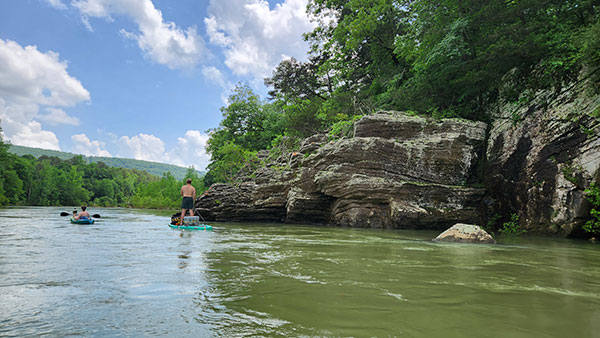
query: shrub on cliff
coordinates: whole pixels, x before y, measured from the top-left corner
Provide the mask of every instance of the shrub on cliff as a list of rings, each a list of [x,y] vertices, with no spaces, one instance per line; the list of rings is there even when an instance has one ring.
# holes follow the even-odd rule
[[[505,236],[514,236],[523,234],[527,232],[526,230],[522,229],[519,223],[519,217],[516,213],[511,215],[511,220],[502,224],[502,226],[499,230],[500,234],[504,235]]]
[[[350,118],[347,116],[340,116],[341,120],[333,124],[330,129],[328,135],[329,139],[333,140],[346,137],[352,137],[354,129],[354,125],[363,115],[356,115]]]
[[[592,205],[590,212],[590,220],[587,221],[583,227],[582,227],[584,231],[591,233],[600,233],[600,188],[593,183],[589,188],[585,190],[586,195],[588,200]]]

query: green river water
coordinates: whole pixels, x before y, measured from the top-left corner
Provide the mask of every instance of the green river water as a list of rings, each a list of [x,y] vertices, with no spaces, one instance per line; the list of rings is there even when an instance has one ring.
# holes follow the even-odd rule
[[[553,238],[500,239],[497,245],[440,244],[430,242],[439,232],[356,229],[294,225],[214,223],[214,231],[177,231],[167,227],[169,213],[126,209],[92,209],[90,213],[100,213],[103,217],[92,225],[74,225],[58,214],[71,208],[0,208],[0,336],[86,336],[259,337],[600,337],[600,244]]]

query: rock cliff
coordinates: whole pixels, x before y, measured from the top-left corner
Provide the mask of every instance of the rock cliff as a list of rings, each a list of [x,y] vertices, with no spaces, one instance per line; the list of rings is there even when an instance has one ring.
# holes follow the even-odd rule
[[[364,117],[355,123],[353,137],[331,141],[324,135],[315,135],[304,140],[299,151],[257,170],[243,179],[241,184],[215,184],[196,201],[197,210],[209,220],[258,221],[329,224],[356,227],[411,228],[444,228],[459,222],[484,224],[490,219],[497,220],[496,227],[516,214],[520,225],[530,233],[558,234],[570,236],[582,236],[581,226],[589,216],[590,206],[583,191],[593,182],[600,182],[600,84],[587,80],[576,84],[560,93],[552,92],[536,93],[535,99],[525,104],[504,104],[497,107],[490,128],[484,123],[455,119],[435,120],[398,112],[382,112]]]
[[[580,228],[589,214],[589,204],[584,195],[584,190],[593,181],[598,182],[600,171],[600,119],[600,95],[592,91],[599,87],[597,82],[583,81],[560,93],[538,93],[533,101],[525,105],[509,104],[499,107],[496,118],[491,125],[487,150],[487,162],[484,181],[489,192],[486,199],[489,215],[497,214],[508,220],[511,214],[518,214],[520,225],[530,232],[539,233],[570,235],[575,236],[580,235]]]
[[[283,162],[269,164],[239,185],[216,184],[196,201],[196,209],[207,219],[214,220],[273,221],[277,222],[330,224],[355,227],[416,228],[443,228],[458,222],[480,221],[481,202],[486,190],[470,186],[474,182],[479,161],[485,149],[486,123],[454,119],[433,120],[397,112],[381,112],[363,118],[356,123],[353,137],[330,142],[324,135],[316,135],[305,140],[298,152],[293,153]]]

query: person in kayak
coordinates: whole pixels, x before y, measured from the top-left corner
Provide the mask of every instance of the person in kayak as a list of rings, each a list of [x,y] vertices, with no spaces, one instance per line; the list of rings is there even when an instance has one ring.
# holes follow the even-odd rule
[[[83,219],[88,219],[90,218],[90,214],[86,211],[87,207],[85,206],[81,206],[82,211],[78,214],[75,217],[76,220]]]
[[[191,184],[192,180],[187,178],[186,185],[182,186],[181,191],[181,196],[183,196],[181,207],[182,208],[181,215],[181,221],[182,223],[187,209],[189,211],[190,216],[194,216],[193,215],[194,202],[196,198],[196,192],[195,188]]]

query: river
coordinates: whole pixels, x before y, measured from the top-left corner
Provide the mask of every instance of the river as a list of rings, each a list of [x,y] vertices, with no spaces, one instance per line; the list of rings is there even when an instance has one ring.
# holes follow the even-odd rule
[[[29,207],[0,209],[0,336],[81,336],[306,337],[600,337],[600,244],[552,238],[500,239],[498,245],[439,244],[429,241],[438,233],[427,231],[398,231],[290,225],[214,223],[214,231],[181,231],[168,228],[168,213],[145,210],[92,208],[91,213],[99,213],[103,216],[94,225],[74,225],[58,214],[71,208]]]

